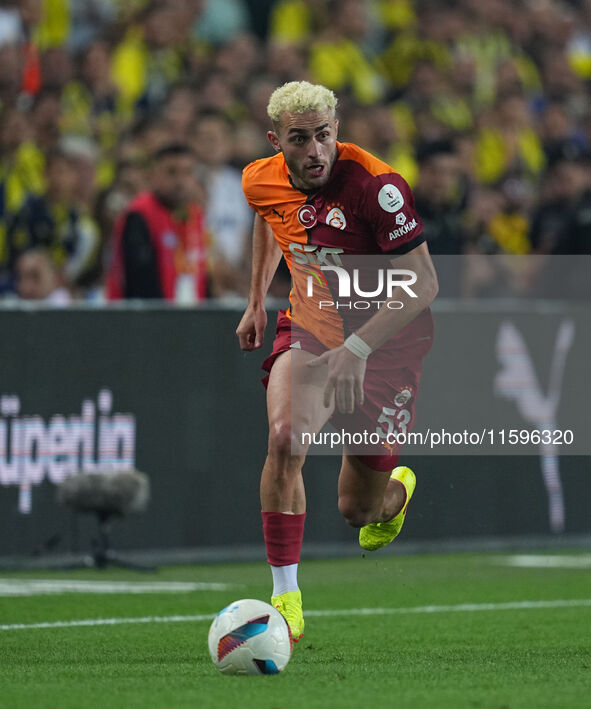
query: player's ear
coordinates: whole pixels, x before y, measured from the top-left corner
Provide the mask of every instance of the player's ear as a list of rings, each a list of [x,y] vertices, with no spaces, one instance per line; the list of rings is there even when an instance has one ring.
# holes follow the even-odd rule
[[[273,131],[268,131],[267,136],[268,139],[271,144],[275,150],[276,152],[280,152],[281,150],[278,137],[276,133]]]
[[[335,124],[334,122],[335,128],[335,137],[339,135],[338,134],[339,123],[338,119],[335,119]]]

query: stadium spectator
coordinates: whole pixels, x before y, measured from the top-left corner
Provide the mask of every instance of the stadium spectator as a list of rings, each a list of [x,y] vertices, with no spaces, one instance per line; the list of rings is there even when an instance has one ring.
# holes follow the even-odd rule
[[[31,248],[40,246],[48,249],[57,266],[63,268],[66,285],[72,289],[82,284],[95,267],[99,256],[99,234],[97,225],[77,198],[78,179],[75,165],[70,157],[62,150],[55,150],[47,156],[45,172],[46,192],[39,196],[31,195],[8,226],[7,237],[10,264],[13,268],[21,253]]]
[[[533,252],[537,254],[568,253],[566,246],[569,237],[568,228],[573,209],[589,185],[587,170],[584,162],[579,162],[583,155],[580,147],[574,142],[566,140],[548,145],[547,154],[549,165],[539,191],[540,199],[533,211],[529,237]]]
[[[117,223],[114,234],[112,260],[107,282],[107,295],[109,299],[134,298],[164,299],[184,303],[196,303],[208,297],[210,290],[209,244],[203,209],[196,202],[198,190],[195,174],[195,158],[190,146],[180,143],[169,143],[158,150],[153,158],[150,173],[150,190],[139,194],[130,204]]]
[[[42,83],[43,87],[52,88],[56,89],[61,93],[64,87],[72,78],[74,71],[73,58],[65,47],[50,47],[43,52],[41,56],[41,65]]]
[[[415,188],[418,178],[417,152],[426,143],[453,140],[465,196],[456,213],[470,233],[470,249],[509,253],[537,252],[547,237],[537,233],[557,167],[552,156],[566,141],[586,150],[591,144],[591,103],[587,94],[590,71],[591,4],[583,3],[457,0],[446,5],[432,0],[264,0],[207,0],[50,0],[6,0],[0,9],[0,146],[0,271],[8,262],[3,233],[27,198],[44,192],[44,157],[74,137],[94,141],[98,155],[78,166],[87,176],[84,201],[93,210],[98,194],[108,195],[119,163],[139,163],[171,140],[193,141],[193,115],[217,111],[233,121],[232,136],[226,136],[227,163],[239,168],[268,153],[265,107],[272,86],[312,78],[337,88],[342,135],[394,165]],[[501,205],[497,217],[485,225],[480,216],[483,201]]]
[[[123,160],[116,165],[114,179],[108,188],[100,192],[97,198],[95,212],[97,222],[99,226],[103,245],[108,244],[114,229],[117,218],[126,210],[130,202],[139,194],[148,188],[144,168],[142,162],[130,160]]]
[[[566,103],[570,110],[579,110],[584,103],[586,90],[585,84],[573,71],[563,50],[549,43],[540,53],[539,63],[542,77],[543,94],[550,99],[560,100]]]
[[[591,253],[591,154],[589,150],[567,142],[562,147],[556,156],[552,168],[555,188],[562,202],[566,207],[567,211],[562,227],[557,233],[553,242],[548,239],[544,242],[545,250],[555,254],[562,254],[579,255]],[[538,242],[537,233],[533,238]]]
[[[545,165],[545,158],[540,139],[535,129],[532,111],[525,97],[520,92],[514,92],[508,95],[499,97],[495,109],[490,115],[490,123],[480,129],[477,140],[475,157],[477,176],[480,181],[489,184],[497,184],[512,176],[534,181],[538,179]]]
[[[15,107],[7,107],[0,116],[0,294],[10,291],[12,279],[10,268],[10,251],[7,236],[7,227],[22,207],[29,196],[42,193],[44,189],[44,157],[32,140],[32,131],[26,115]]]
[[[20,15],[15,2],[3,2],[0,8],[0,44],[5,45],[17,44],[20,38],[21,24]]]
[[[21,86],[20,81],[20,77],[22,66],[22,60],[18,44],[11,42],[3,42],[0,39],[0,107],[7,107],[15,106],[19,95]],[[2,17],[0,14],[0,26],[2,22]]]
[[[235,130],[234,139],[234,156],[233,163],[237,166],[241,168],[261,156],[267,156],[269,153],[269,145],[268,141],[262,142],[260,128],[255,121],[248,119],[238,122]]]
[[[203,10],[194,25],[194,34],[196,38],[213,46],[219,46],[238,34],[250,28],[250,17],[244,0],[203,0]]]
[[[466,248],[466,239],[462,218],[462,210],[466,196],[462,191],[463,185],[460,179],[460,168],[454,145],[451,141],[443,140],[424,144],[418,147],[417,158],[419,167],[417,183],[415,187],[415,202],[417,211],[423,224],[423,233],[430,251],[434,258],[438,273],[440,294],[447,297],[460,295],[462,287],[463,254]]]
[[[42,5],[41,0],[21,0],[17,3],[8,3],[3,12],[3,23],[7,31],[5,42],[18,45],[21,58],[19,77],[19,88],[22,98],[30,98],[36,95],[42,87],[41,63],[39,45],[34,31],[42,18]]]
[[[578,128],[572,114],[562,101],[550,100],[546,104],[541,115],[539,125],[539,132],[546,158],[550,159],[560,151],[562,146],[569,142],[582,147],[587,143],[582,130]]]
[[[62,102],[64,115],[62,125],[64,131],[93,137],[105,148],[109,148],[117,129],[117,121],[123,124],[118,90],[110,75],[111,57],[110,47],[104,40],[96,39],[89,43],[82,54],[77,76],[63,88]]]
[[[42,247],[35,247],[25,251],[18,256],[15,266],[16,278],[16,293],[21,300],[38,301],[58,307],[70,304],[72,299],[69,291],[64,286],[64,280],[62,270],[56,263],[47,249]]]
[[[268,117],[266,111],[267,104],[270,97],[277,84],[275,77],[277,76],[275,63],[273,61],[273,75],[269,74],[258,76],[250,82],[246,92],[246,105],[248,112],[249,119],[255,120],[261,129],[267,127]]]
[[[390,87],[395,93],[408,91],[413,88],[412,75],[419,63],[431,63],[438,69],[450,64],[451,54],[441,35],[441,29],[445,27],[445,21],[453,12],[452,8],[439,8],[437,3],[425,3],[418,7],[416,18],[413,9],[405,21],[406,25],[404,31],[397,31],[395,27],[390,42],[379,56],[379,64],[381,72],[387,79]],[[455,39],[457,44],[460,38],[458,35]]]
[[[385,88],[383,80],[375,65],[371,50],[364,50],[364,42],[369,32],[369,12],[367,4],[362,0],[329,0],[327,7],[327,15],[330,19],[323,32],[313,44],[310,51],[309,70],[312,79],[334,90],[343,92],[362,104],[371,104],[381,99]]]
[[[90,212],[94,209],[97,187],[96,183],[99,154],[98,146],[90,138],[72,135],[65,135],[60,142],[60,147],[71,160],[77,175],[77,188],[76,192],[78,204]]]
[[[278,0],[273,6],[270,17],[269,35],[271,42],[289,45],[297,44],[302,45],[308,42],[313,35],[321,31],[327,24],[327,0]]]
[[[244,32],[237,35],[219,47],[215,54],[212,64],[212,69],[220,72],[225,82],[235,91],[241,89],[253,77],[259,72],[261,61],[261,49],[256,36],[250,33]]]
[[[199,98],[200,96],[200,110],[207,111],[221,112],[233,120],[237,121],[245,117],[244,111],[244,107],[237,95],[237,91],[228,80],[226,72],[222,70],[212,68],[206,75],[200,87]]]
[[[223,275],[219,272],[218,286],[221,290],[220,294],[226,292],[232,292],[246,295],[248,291],[247,271],[246,267],[250,256],[250,236],[252,232],[252,214],[243,196],[241,171],[229,164],[232,153],[232,142],[228,139],[233,130],[232,124],[223,114],[210,113],[199,116],[195,125],[194,140],[195,153],[199,161],[199,176],[206,193],[206,205],[205,210],[208,230],[212,236],[216,252],[221,256],[221,262],[225,268],[223,284],[220,280]]]
[[[508,193],[483,186],[475,189],[465,216],[467,239],[466,251],[469,255],[463,272],[462,285],[463,294],[469,297],[489,297],[498,296],[505,297],[511,294],[523,294],[529,288],[531,281],[527,260],[513,258],[530,252],[530,245],[528,235],[529,219],[516,208]]]
[[[168,135],[173,135],[179,140],[186,141],[190,141],[197,107],[197,94],[193,87],[189,84],[174,84],[170,88],[164,105],[161,112],[161,116],[162,124]]]
[[[187,25],[184,11],[176,4],[160,0],[148,5],[141,14],[139,20],[128,27],[125,36],[114,50],[112,71],[114,81],[118,89],[125,109],[131,113],[137,107],[146,113],[161,104],[165,98],[168,85],[182,78],[186,47],[185,42],[190,36],[192,22]],[[192,1],[187,3],[187,7],[197,5]]]
[[[68,47],[71,52],[76,55],[85,50],[89,45],[100,37],[104,28],[109,26],[118,19],[117,14],[117,0],[79,0],[70,4],[68,8],[70,15],[71,29],[68,39]],[[133,11],[134,2],[130,1],[124,4]]]
[[[275,83],[283,83],[308,77],[309,73],[307,66],[307,53],[304,47],[298,44],[275,41],[271,41],[267,46],[266,69],[269,74],[275,77]]]
[[[30,113],[30,123],[34,136],[34,143],[43,155],[55,150],[58,146],[61,134],[62,111],[60,89],[45,87],[35,97]]]
[[[120,141],[120,149],[131,149],[135,154],[132,156],[147,161],[162,147],[170,142],[170,133],[168,125],[165,119],[161,115],[158,114],[146,117],[144,116],[129,128],[128,142]],[[119,154],[119,157],[132,157]]]
[[[462,192],[462,184],[459,178],[459,162],[452,141],[437,141],[419,146],[417,158],[419,166],[418,180],[415,189],[416,207],[423,223],[423,230],[430,252],[434,255],[459,255],[465,251],[465,240],[461,217],[465,196]]]

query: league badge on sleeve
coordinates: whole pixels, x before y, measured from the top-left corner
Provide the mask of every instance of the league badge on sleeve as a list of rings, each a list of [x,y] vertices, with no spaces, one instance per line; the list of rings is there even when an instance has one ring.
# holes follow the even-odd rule
[[[381,207],[384,211],[392,213],[397,212],[404,206],[404,199],[402,194],[398,188],[390,183],[382,186],[378,194],[378,201]]]

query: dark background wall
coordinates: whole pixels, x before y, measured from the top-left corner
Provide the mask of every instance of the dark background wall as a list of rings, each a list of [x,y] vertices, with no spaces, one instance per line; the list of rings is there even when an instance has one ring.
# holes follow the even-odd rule
[[[111,414],[132,414],[136,422],[135,465],[151,477],[152,497],[149,510],[115,527],[114,542],[120,549],[162,549],[261,544],[258,480],[266,449],[265,405],[259,366],[272,341],[271,325],[264,353],[241,354],[234,333],[241,312],[220,309],[198,310],[130,307],[110,310],[0,311],[0,397],[19,398],[20,418],[37,415],[47,423],[56,414],[80,416],[82,401],[98,401],[100,391],[110,390],[113,398]],[[539,455],[445,455],[405,457],[418,473],[419,483],[405,532],[407,541],[487,536],[549,534],[548,496],[542,479]],[[437,313],[438,340],[426,363],[420,401],[429,420],[463,425],[456,409],[465,398],[469,419],[475,411],[499,411],[505,425],[526,427],[512,403],[495,398],[493,383],[498,366],[494,350],[495,334],[508,313],[488,312]],[[55,502],[55,485],[46,479],[32,488],[31,513],[19,512],[19,484],[0,485],[0,556],[29,554],[52,540],[59,552],[86,548],[93,521],[75,522],[71,512]],[[313,456],[305,466],[309,504],[306,543],[336,543],[355,540],[355,533],[342,522],[336,509],[336,482],[340,458],[333,456]],[[589,457],[569,456],[559,459],[567,533],[591,532]],[[588,317],[583,313],[574,314],[579,338],[570,350],[558,417],[566,421],[587,393],[578,373],[588,367]],[[547,375],[552,347],[540,347],[539,327],[526,334],[537,362],[541,382]],[[564,313],[556,311],[539,323],[550,344]],[[521,312],[510,315],[525,332],[539,315]],[[11,416],[0,414],[5,426]]]

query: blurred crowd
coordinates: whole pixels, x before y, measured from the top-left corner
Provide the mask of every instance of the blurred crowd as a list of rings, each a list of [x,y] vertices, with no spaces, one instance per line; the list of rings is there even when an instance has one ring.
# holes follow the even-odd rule
[[[161,298],[185,303],[247,294],[252,215],[241,192],[241,169],[250,161],[271,154],[266,107],[271,92],[284,81],[305,79],[331,87],[339,97],[340,140],[355,142],[393,165],[412,185],[431,252],[438,255],[591,254],[591,0],[575,0],[175,0],[5,0],[0,3],[0,298],[36,299],[61,304],[80,299]],[[485,265],[459,274],[460,289],[469,296],[486,289],[491,270]],[[281,269],[271,289],[274,296],[286,295],[290,276]],[[525,284],[533,275],[516,275]]]

